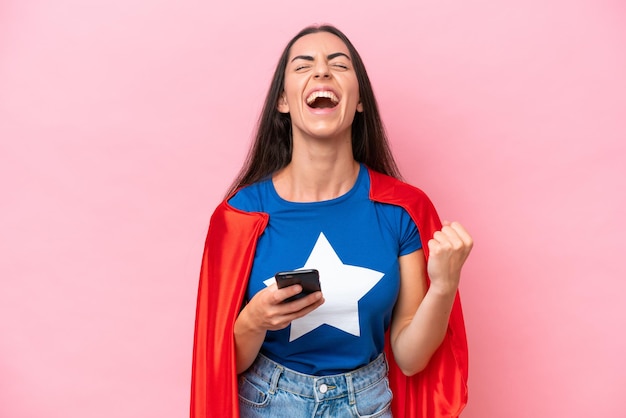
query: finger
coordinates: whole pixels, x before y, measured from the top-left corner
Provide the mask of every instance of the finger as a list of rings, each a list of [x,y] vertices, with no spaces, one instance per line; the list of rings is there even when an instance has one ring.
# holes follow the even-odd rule
[[[281,304],[283,300],[301,292],[302,290],[301,286],[297,284],[293,285],[283,288],[278,288],[276,283],[272,283],[272,284],[261,290],[257,295],[259,296],[266,295],[261,297],[268,303],[275,305]]]
[[[458,222],[452,222],[450,226],[450,227],[454,229],[459,237],[464,243],[467,246],[471,248],[473,245],[473,240],[471,236],[464,226]]]
[[[277,305],[272,325],[272,329],[281,329],[285,327],[294,320],[304,316],[321,306],[325,301],[320,291],[294,301]]]
[[[430,254],[433,255],[442,252],[444,247],[441,242],[434,237],[428,241],[428,246]]]
[[[458,245],[471,248],[473,241],[470,235],[467,231],[459,222],[453,221],[454,222],[445,221],[445,225],[442,227],[442,231],[451,239],[454,244],[455,248],[458,248]]]
[[[302,302],[303,306],[306,306],[314,304],[321,300],[323,301],[323,295],[321,291],[316,291],[300,299],[299,301]]]
[[[318,291],[304,297],[288,304],[294,308],[293,315],[293,319],[304,316],[305,315],[316,309],[324,303],[325,301],[321,292]]]
[[[293,296],[300,294],[303,290],[301,285],[297,284],[292,284],[294,285],[291,285],[281,289],[277,289],[276,294],[276,298],[278,299],[279,303],[281,303],[286,299]]]
[[[437,249],[444,251],[457,248],[462,244],[461,240],[457,237],[455,232],[449,227],[443,227],[441,231],[436,231],[433,236],[433,238],[437,244]]]
[[[464,245],[464,243],[462,239],[459,235],[457,231],[450,225],[443,227],[441,232],[445,235],[445,239],[451,244],[453,248],[458,248]]]
[[[441,230],[439,231],[435,231],[433,235],[432,239],[436,241],[437,243],[444,244],[447,242],[448,242],[448,238],[447,238],[445,233]]]

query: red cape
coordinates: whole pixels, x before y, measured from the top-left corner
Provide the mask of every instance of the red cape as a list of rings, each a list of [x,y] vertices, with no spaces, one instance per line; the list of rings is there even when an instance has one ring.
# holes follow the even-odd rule
[[[234,344],[234,323],[242,305],[258,239],[269,221],[268,214],[239,211],[224,201],[216,209],[211,219],[206,241],[201,270],[197,304],[192,372],[191,418],[239,417],[238,394]],[[459,296],[457,292],[451,313],[447,334],[425,369],[412,377],[405,376],[396,365],[389,344],[385,346],[390,366],[389,377],[393,395],[392,410],[395,417],[424,418],[457,417],[467,403],[468,354],[465,329]],[[433,205],[421,190],[388,176],[370,170],[370,200],[401,206],[407,211],[415,222],[425,244],[442,225]],[[428,259],[428,245],[423,245],[424,253]]]

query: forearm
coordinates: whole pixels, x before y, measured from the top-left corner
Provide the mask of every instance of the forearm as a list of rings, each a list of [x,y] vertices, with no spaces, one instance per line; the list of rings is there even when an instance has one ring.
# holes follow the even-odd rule
[[[255,360],[259,352],[266,335],[266,331],[258,328],[250,321],[245,307],[236,320],[234,328],[235,355],[236,359],[236,369],[238,374],[246,370]]]
[[[396,332],[392,332],[393,338],[391,342],[395,360],[405,375],[413,375],[424,369],[433,354],[441,344],[446,334],[451,310],[457,290],[440,290],[431,287],[427,292],[414,315],[410,320],[403,324],[396,324],[401,328]]]

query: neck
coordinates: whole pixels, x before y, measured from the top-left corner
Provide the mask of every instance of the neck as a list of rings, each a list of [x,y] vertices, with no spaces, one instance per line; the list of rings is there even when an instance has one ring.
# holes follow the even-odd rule
[[[292,160],[288,165],[273,176],[274,187],[279,195],[286,200],[296,202],[311,202],[328,200],[336,198],[348,192],[355,184],[359,171],[359,163],[354,160],[352,152],[351,139],[341,142],[335,141],[331,144],[319,142],[304,144],[300,141],[294,141]]]

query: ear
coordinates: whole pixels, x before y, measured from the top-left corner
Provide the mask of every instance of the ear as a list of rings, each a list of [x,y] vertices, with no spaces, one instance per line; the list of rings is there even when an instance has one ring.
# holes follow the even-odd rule
[[[277,110],[281,113],[289,113],[289,106],[286,99],[285,93],[283,92],[280,97],[277,104]]]
[[[357,112],[362,113],[364,109],[363,106],[362,102],[360,100],[357,105],[356,110]]]

